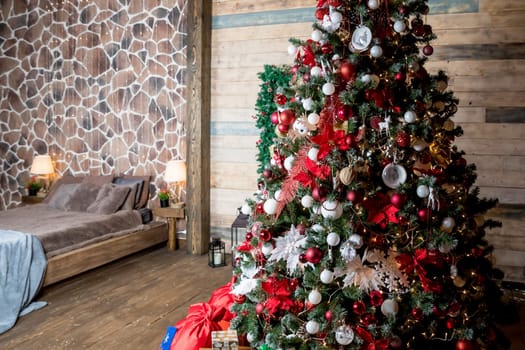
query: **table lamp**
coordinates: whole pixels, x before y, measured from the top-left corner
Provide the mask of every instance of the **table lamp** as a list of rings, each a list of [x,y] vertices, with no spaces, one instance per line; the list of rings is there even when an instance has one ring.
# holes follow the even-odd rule
[[[44,181],[43,192],[47,192],[50,182],[50,176],[54,173],[54,169],[50,155],[37,155],[33,160],[32,167],[31,165],[30,173],[39,177],[37,178],[42,178]]]
[[[186,164],[184,160],[172,160],[167,163],[164,179],[167,182],[170,194],[170,198],[172,203],[174,207],[182,206],[183,204],[180,200],[180,193],[181,189],[180,184],[185,181],[186,177]]]

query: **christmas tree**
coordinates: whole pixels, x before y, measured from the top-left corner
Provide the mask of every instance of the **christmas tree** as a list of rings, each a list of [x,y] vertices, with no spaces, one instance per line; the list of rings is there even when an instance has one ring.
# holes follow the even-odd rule
[[[475,185],[475,166],[467,163],[462,152],[453,145],[463,130],[452,121],[458,102],[449,89],[445,72],[430,74],[423,66],[434,51],[430,43],[436,37],[424,19],[430,8],[425,0],[318,0],[312,34],[308,40],[290,39],[289,52],[294,58],[290,67],[265,67],[257,105],[257,126],[262,129],[259,145],[260,178],[258,191],[242,207],[242,212],[251,216],[244,242],[235,248],[233,293],[235,297],[231,327],[245,337],[254,349],[496,349],[508,345],[494,323],[503,302],[502,294],[496,282],[503,277],[490,260],[492,248],[485,239],[485,230],[500,224],[483,216],[497,201],[481,198]]]

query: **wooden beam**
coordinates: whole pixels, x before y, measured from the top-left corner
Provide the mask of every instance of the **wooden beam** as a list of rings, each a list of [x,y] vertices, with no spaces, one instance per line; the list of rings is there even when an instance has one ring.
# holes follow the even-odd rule
[[[186,209],[187,219],[187,250],[192,254],[203,254],[207,252],[210,239],[210,120],[211,70],[211,1],[205,0],[187,1],[188,40],[187,51],[187,116],[188,120],[187,127],[187,205]]]

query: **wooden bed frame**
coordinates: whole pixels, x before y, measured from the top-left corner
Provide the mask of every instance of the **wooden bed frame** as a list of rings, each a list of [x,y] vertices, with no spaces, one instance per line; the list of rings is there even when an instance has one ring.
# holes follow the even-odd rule
[[[123,257],[168,240],[168,225],[164,222],[153,222],[148,224],[153,227],[143,230],[136,231],[125,235],[112,238],[62,254],[57,255],[48,259],[48,263],[43,285],[46,286],[55,283]]]

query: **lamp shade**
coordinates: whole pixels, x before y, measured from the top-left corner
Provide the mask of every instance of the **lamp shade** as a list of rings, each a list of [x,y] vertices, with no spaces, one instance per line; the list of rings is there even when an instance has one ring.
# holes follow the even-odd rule
[[[32,167],[31,165],[30,173],[38,175],[46,175],[54,173],[54,170],[50,155],[37,155],[33,160]]]
[[[176,182],[180,182],[186,180],[186,164],[184,160],[172,160],[167,163],[166,172],[165,170],[164,180],[169,183]]]

